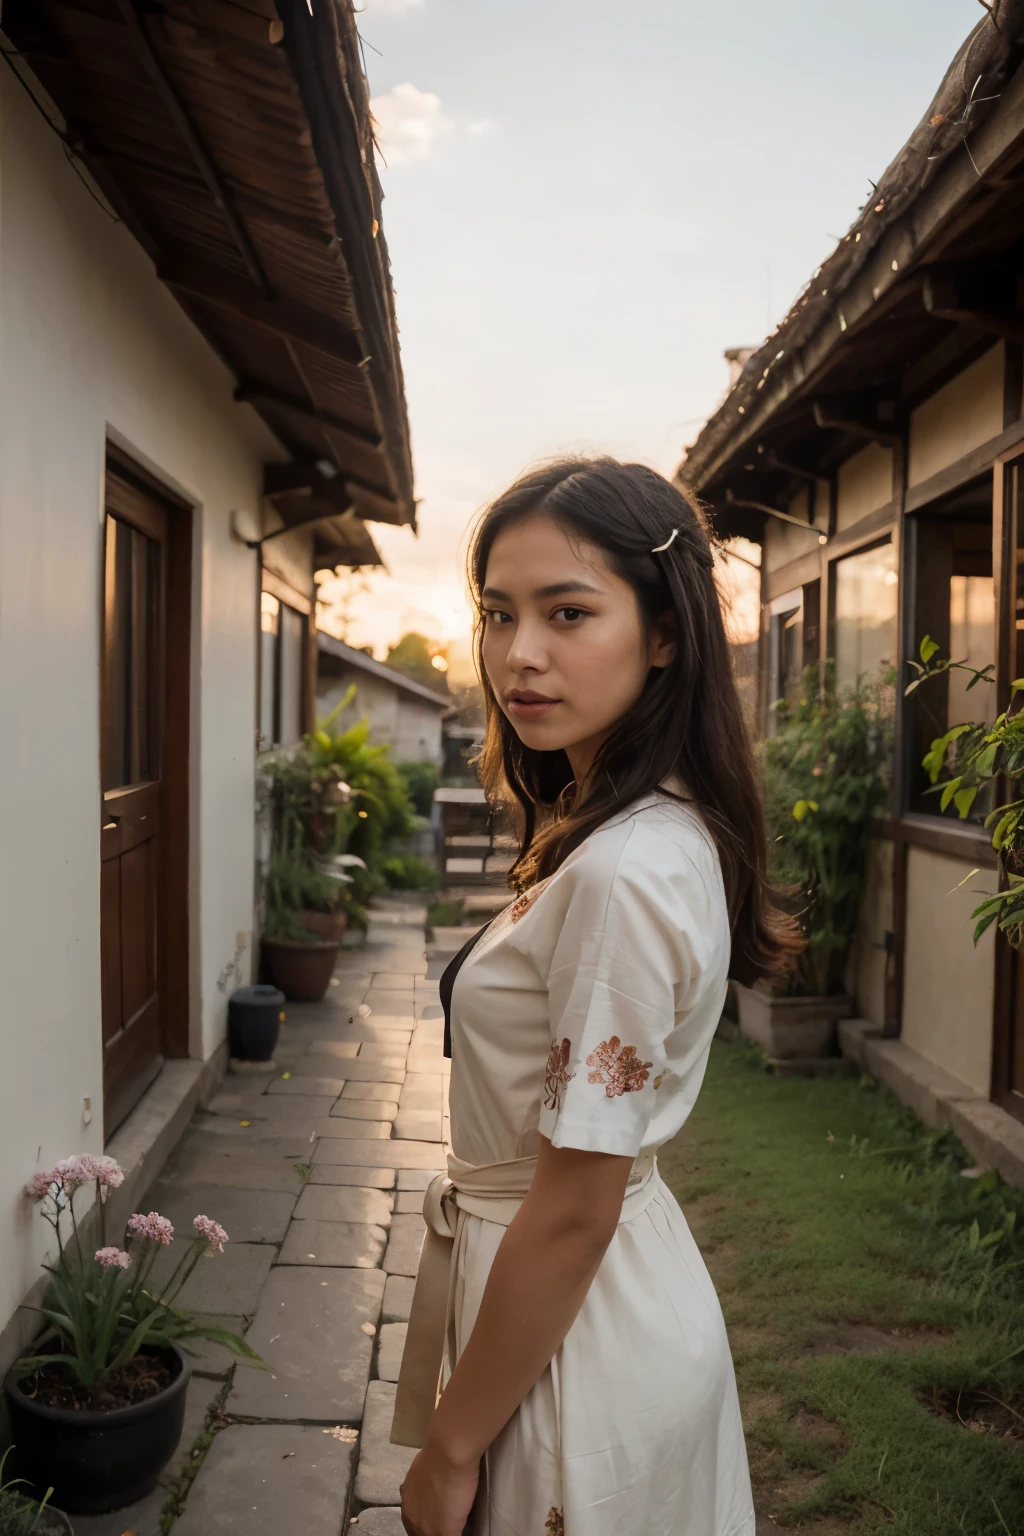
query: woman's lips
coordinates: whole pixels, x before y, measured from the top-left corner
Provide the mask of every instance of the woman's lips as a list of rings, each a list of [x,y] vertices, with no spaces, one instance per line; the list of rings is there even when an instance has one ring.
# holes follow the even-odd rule
[[[524,719],[540,719],[560,701],[537,694],[524,692],[509,694],[507,701],[508,710],[513,714]]]

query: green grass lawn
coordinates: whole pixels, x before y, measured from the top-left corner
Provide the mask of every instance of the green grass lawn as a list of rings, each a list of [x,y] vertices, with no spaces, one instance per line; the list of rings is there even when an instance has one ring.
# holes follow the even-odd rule
[[[749,1047],[715,1042],[703,1092],[684,1131],[660,1156],[661,1171],[683,1205],[719,1291],[733,1344],[757,1507],[783,1527],[824,1536],[868,1536],[896,1531],[918,1536],[1024,1536],[1024,1198],[991,1175],[965,1179],[970,1160],[951,1133],[931,1133],[882,1088],[848,1078],[783,1080],[769,1076]]]

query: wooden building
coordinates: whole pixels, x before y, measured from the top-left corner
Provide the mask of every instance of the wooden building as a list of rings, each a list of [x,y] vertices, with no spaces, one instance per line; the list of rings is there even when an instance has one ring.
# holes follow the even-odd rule
[[[911,1100],[967,1104],[977,1124],[996,1125],[1017,1148],[1019,1174],[1024,1176],[1024,1047],[1024,980],[1018,960],[991,928],[975,949],[968,913],[997,879],[994,853],[979,818],[963,823],[940,812],[919,764],[929,742],[950,724],[1006,705],[1010,680],[1024,673],[1024,424],[1022,413],[1024,287],[1024,2],[996,0],[962,47],[916,131],[890,165],[864,209],[772,336],[751,355],[684,459],[678,477],[705,501],[720,536],[749,538],[761,544],[760,723],[771,730],[773,702],[793,692],[805,664],[833,657],[840,686],[889,662],[904,666],[926,631],[960,659],[996,664],[996,685],[967,694],[958,680],[897,703],[895,784],[892,811],[873,848],[856,954],[855,981],[859,1012],[878,1029],[899,1038],[893,1082]]]
[[[72,1152],[111,1150],[128,1168],[123,1200],[140,1199],[196,1101],[223,1069],[227,994],[253,972],[256,732],[290,741],[312,720],[316,687],[315,570],[379,562],[368,523],[414,524],[412,465],[368,98],[351,0],[164,0],[4,0],[0,60],[0,679],[5,747],[0,764],[6,827],[0,881],[4,1006],[0,1030],[0,1373],[34,1320],[15,1311],[38,1274],[45,1233],[19,1196],[34,1170]]]

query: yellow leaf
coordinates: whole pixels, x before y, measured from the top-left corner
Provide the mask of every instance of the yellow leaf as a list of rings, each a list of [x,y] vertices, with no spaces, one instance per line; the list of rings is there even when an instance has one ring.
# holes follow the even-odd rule
[[[281,1079],[286,1080],[290,1078],[292,1074],[289,1072],[284,1072]]]
[[[240,1127],[248,1127],[251,1125],[251,1121],[247,1120],[241,1120],[239,1123]]]

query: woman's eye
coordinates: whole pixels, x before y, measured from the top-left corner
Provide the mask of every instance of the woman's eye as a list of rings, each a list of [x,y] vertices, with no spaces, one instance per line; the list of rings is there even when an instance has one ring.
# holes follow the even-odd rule
[[[586,610],[577,607],[569,606],[564,606],[556,610],[556,616],[562,618],[565,622],[573,623],[586,616]]]
[[[501,626],[512,622],[511,615],[504,611],[498,610],[484,610],[485,623],[489,625]]]

